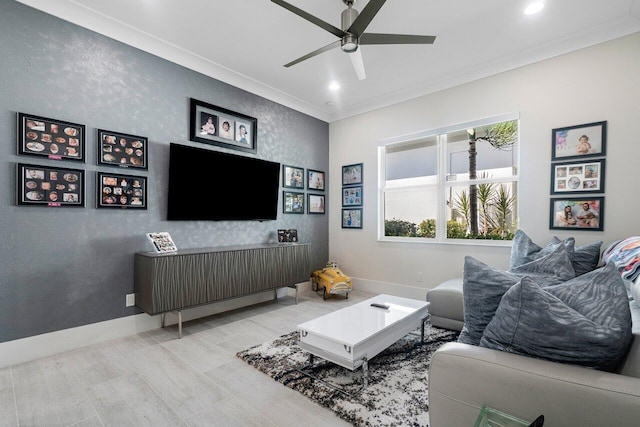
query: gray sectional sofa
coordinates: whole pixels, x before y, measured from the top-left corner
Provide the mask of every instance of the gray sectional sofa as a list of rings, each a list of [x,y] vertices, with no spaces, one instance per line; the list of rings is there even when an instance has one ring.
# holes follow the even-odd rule
[[[614,370],[605,371],[570,363],[561,363],[506,351],[458,342],[445,344],[433,355],[429,371],[429,411],[431,427],[467,427],[473,425],[483,405],[491,407],[524,420],[532,421],[542,414],[545,418],[544,427],[627,426],[640,426],[640,280],[638,285],[631,283],[631,295],[636,298],[628,301],[631,315],[631,340],[624,357]],[[427,292],[427,299],[431,304],[429,308],[432,325],[460,331],[464,324],[463,279],[452,279]],[[556,332],[549,329],[548,334]]]

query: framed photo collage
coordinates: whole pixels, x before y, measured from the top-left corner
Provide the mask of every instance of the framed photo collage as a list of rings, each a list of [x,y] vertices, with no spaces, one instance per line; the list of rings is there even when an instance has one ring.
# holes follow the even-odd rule
[[[117,172],[95,171],[96,191],[95,202],[96,208],[139,209],[147,209],[147,176],[122,173],[123,170],[148,170],[148,139],[145,137],[101,129],[97,129],[96,136],[97,154],[96,165],[121,169]],[[82,169],[20,162],[16,166],[16,201],[18,206],[75,207],[86,207],[86,171]],[[19,112],[17,116],[17,148],[18,155],[44,158],[50,160],[86,163],[86,125]]]
[[[603,231],[604,227],[606,146],[606,139],[607,121],[596,122],[560,128],[552,129],[552,157],[550,183],[550,200],[549,217],[550,229],[567,230],[580,230]]]
[[[299,167],[287,165],[282,165],[283,209],[283,213],[288,214],[326,214],[326,201],[325,194],[320,193],[325,191],[325,172],[312,169],[306,169]],[[305,187],[309,191],[304,194]]]

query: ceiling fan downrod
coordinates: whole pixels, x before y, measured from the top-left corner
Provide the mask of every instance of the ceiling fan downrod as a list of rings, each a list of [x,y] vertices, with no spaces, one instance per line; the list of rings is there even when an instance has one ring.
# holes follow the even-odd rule
[[[342,51],[349,53],[355,52],[358,48],[358,37],[352,34],[347,32],[355,20],[358,16],[359,12],[355,9],[352,8],[352,7],[356,0],[343,0],[343,2],[349,7],[343,11],[341,15],[342,30],[348,33],[341,38],[341,47]]]

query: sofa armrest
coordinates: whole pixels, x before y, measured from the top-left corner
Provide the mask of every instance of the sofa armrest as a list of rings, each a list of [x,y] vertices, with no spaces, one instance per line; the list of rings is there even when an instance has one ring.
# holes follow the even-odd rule
[[[432,358],[429,370],[429,414],[431,427],[467,427],[473,425],[483,404],[527,421],[532,421],[542,414],[545,418],[545,427],[594,426],[598,425],[635,426],[640,425],[640,379],[576,366],[557,363],[460,343],[447,343],[437,350]]]

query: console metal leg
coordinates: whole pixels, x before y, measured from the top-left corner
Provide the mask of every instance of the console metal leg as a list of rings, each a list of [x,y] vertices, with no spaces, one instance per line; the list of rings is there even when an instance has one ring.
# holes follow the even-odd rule
[[[161,328],[164,328],[165,326],[165,313],[162,313],[161,316]]]
[[[182,338],[182,317],[181,312],[182,311],[178,310],[178,337],[181,338]]]
[[[275,302],[277,299],[277,289],[274,289],[274,298],[273,298]]]

